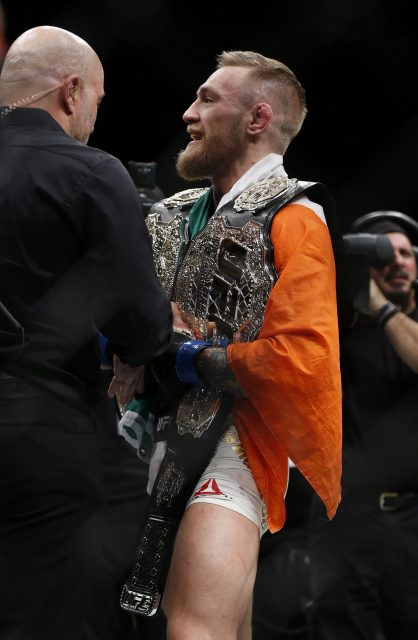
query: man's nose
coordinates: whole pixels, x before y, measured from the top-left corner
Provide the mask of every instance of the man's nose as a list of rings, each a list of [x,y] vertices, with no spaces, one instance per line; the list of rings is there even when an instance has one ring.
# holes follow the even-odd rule
[[[197,116],[196,110],[194,108],[195,102],[193,102],[184,113],[183,116],[183,121],[187,123],[190,123],[196,120]]]

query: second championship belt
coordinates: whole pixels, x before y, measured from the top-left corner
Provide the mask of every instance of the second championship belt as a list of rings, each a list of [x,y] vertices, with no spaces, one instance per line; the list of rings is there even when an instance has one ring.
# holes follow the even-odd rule
[[[155,615],[161,602],[176,534],[186,504],[202,472],[207,465],[225,428],[226,421],[232,407],[232,397],[207,388],[192,387],[182,398],[168,428],[167,449],[154,484],[147,513],[138,540],[133,569],[123,588],[120,601],[123,608],[131,612],[148,616]]]

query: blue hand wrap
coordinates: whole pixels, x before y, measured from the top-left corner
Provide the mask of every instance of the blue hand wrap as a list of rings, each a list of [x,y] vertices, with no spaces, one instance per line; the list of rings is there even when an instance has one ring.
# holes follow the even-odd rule
[[[212,343],[206,341],[190,340],[180,344],[176,354],[176,358],[175,367],[177,376],[181,382],[205,387],[209,385],[200,378],[195,366],[195,359],[198,353],[203,349],[209,346],[213,346]]]
[[[98,335],[99,349],[99,355],[101,364],[107,366],[112,366],[112,362],[110,361],[108,352],[107,350],[108,340],[103,334],[99,333]]]

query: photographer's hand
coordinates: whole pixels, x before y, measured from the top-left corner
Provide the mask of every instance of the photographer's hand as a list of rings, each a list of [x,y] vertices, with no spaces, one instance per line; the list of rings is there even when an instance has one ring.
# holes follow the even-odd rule
[[[371,277],[369,288],[369,300],[368,304],[359,310],[364,314],[370,316],[375,316],[378,312],[388,301],[385,297],[375,281]]]
[[[404,363],[418,374],[418,324],[415,320],[404,313],[397,307],[397,311],[394,313],[389,312],[382,315],[382,311],[385,306],[390,307],[394,307],[385,297],[376,283],[371,278],[370,285],[370,299],[368,305],[361,309],[362,313],[375,318],[378,326],[382,329],[395,350]]]

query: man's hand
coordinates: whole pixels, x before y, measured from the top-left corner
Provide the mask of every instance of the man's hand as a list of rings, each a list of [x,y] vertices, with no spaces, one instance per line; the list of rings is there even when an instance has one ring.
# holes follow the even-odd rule
[[[119,358],[115,355],[113,360],[114,376],[108,388],[108,396],[112,398],[115,396],[121,408],[127,405],[134,397],[136,393],[144,393],[144,385],[145,369],[144,365],[133,367],[127,364],[121,362]]]
[[[369,296],[369,300],[368,304],[360,309],[362,313],[369,316],[375,316],[378,312],[388,301],[385,297],[375,281],[371,277],[370,281]]]
[[[176,302],[171,301],[171,305],[173,316],[173,327],[174,331],[187,334],[192,336],[192,331],[188,325],[184,322],[181,316],[181,313]]]

